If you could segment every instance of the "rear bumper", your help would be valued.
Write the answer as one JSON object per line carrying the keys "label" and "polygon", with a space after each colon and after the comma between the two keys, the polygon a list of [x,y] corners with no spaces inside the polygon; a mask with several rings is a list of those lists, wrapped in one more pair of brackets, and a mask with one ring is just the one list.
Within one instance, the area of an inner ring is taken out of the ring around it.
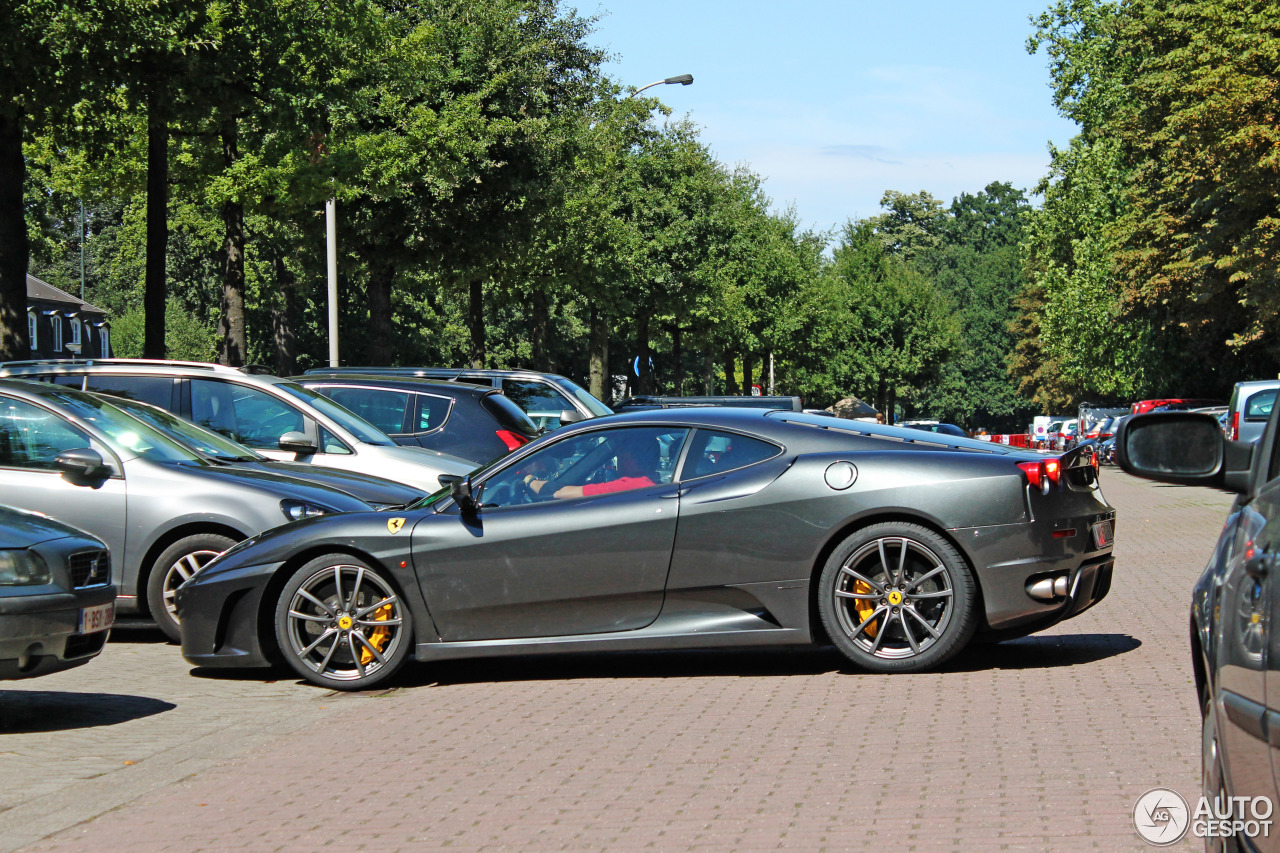
{"label": "rear bumper", "polygon": [[[1114,566],[1111,542],[1102,548],[1093,547],[1091,526],[1100,521],[1115,521],[1112,512],[1050,523],[1045,522],[955,531],[959,541],[966,544],[975,569],[984,607],[984,631],[1030,633],[1079,614],[1101,601],[1109,593]],[[1056,581],[1065,594],[1046,597],[1033,595],[1031,587],[1044,580]],[[1075,535],[1055,539],[1054,532],[1062,533],[1075,530]]]}

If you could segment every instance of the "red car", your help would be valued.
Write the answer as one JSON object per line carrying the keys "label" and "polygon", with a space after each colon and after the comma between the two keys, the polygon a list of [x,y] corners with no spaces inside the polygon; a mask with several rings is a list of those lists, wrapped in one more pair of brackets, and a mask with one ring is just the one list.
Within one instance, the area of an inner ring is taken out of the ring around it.
{"label": "red car", "polygon": [[1132,404],[1131,409],[1131,414],[1144,414],[1158,407],[1175,406],[1181,409],[1190,409],[1224,405],[1221,401],[1184,398],[1167,398],[1165,399],[1155,399],[1139,401]]}

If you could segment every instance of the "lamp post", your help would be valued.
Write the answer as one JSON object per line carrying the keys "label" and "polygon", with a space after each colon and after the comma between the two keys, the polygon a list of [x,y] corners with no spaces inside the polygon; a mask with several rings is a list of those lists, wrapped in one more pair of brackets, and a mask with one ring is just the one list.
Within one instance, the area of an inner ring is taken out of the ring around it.
{"label": "lamp post", "polygon": [[665,85],[678,84],[686,86],[690,85],[695,81],[691,74],[683,74],[656,81],[634,90],[629,97],[634,97],[645,90],[658,85]]}

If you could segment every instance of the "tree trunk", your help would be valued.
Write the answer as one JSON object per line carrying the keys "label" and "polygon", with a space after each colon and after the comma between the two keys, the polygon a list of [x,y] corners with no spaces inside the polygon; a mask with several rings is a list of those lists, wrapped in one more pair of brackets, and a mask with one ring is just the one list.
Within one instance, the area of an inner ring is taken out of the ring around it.
{"label": "tree trunk", "polygon": [[723,365],[726,379],[725,395],[730,396],[734,396],[739,394],[736,376],[735,357],[730,349],[726,347],[723,353],[723,357],[724,361]]}
{"label": "tree trunk", "polygon": [[879,413],[885,416],[886,422],[888,421],[888,413],[886,407],[886,384],[883,379],[877,380],[875,399],[875,407]]}
{"label": "tree trunk", "polygon": [[647,313],[642,313],[637,319],[637,354],[636,369],[637,381],[636,386],[638,394],[643,395],[653,394],[653,378],[650,363],[651,358],[650,353],[649,329],[650,317]]}
{"label": "tree trunk", "polygon": [[[238,367],[245,365],[247,346],[245,320],[245,282],[244,259],[245,231],[243,206],[239,201],[229,200],[223,204],[222,213],[225,232],[223,254],[223,283],[219,332],[219,360],[221,364]],[[237,122],[234,117],[222,123],[221,131],[224,165],[229,171],[238,160]]]}
{"label": "tree trunk", "polygon": [[742,356],[742,365],[743,377],[742,394],[748,396],[752,394],[753,386],[752,363],[752,356],[749,350],[744,349]]}
{"label": "tree trunk", "polygon": [[395,274],[395,266],[386,253],[371,252],[370,256],[373,260],[370,266],[368,289],[370,342],[368,352],[369,364],[386,367],[391,364],[393,357],[393,338],[394,334],[391,299],[392,286]]}
{"label": "tree trunk", "polygon": [[672,328],[672,355],[674,363],[673,380],[674,394],[678,396],[684,396],[684,374],[682,360],[682,329],[677,325]]}
{"label": "tree trunk", "polygon": [[543,372],[550,372],[547,343],[549,322],[549,309],[548,300],[545,288],[535,285],[531,300],[531,356],[534,369]]}
{"label": "tree trunk", "polygon": [[26,169],[22,149],[23,127],[21,117],[9,117],[0,112],[0,361],[31,358],[30,343],[28,339],[26,281],[30,247],[25,218],[24,189]]}
{"label": "tree trunk", "polygon": [[703,353],[703,394],[710,396],[714,394],[714,352],[709,341]]}
{"label": "tree trunk", "polygon": [[147,157],[145,277],[144,288],[144,338],[142,354],[144,358],[164,359],[167,354],[166,340],[167,276],[166,266],[168,229],[167,216],[169,170],[167,158],[168,134],[167,115],[158,93],[152,91],[148,100],[148,134]]}
{"label": "tree trunk", "polygon": [[892,424],[895,422],[896,400],[896,385],[890,384],[887,391],[885,416],[887,424]]}
{"label": "tree trunk", "polygon": [[483,278],[474,275],[469,282],[469,302],[468,319],[470,330],[469,363],[472,368],[481,369],[485,367],[486,355],[486,331],[484,319],[483,288]]}
{"label": "tree trunk", "polygon": [[593,306],[590,311],[589,354],[589,390],[592,395],[606,403],[610,403],[612,396],[612,383],[609,375],[608,356],[609,334],[609,325],[607,316]]}
{"label": "tree trunk", "polygon": [[273,343],[275,355],[275,367],[278,375],[287,376],[297,374],[295,317],[297,296],[295,286],[295,277],[285,262],[283,255],[278,254],[274,262],[275,282],[277,299],[273,306],[271,316]]}

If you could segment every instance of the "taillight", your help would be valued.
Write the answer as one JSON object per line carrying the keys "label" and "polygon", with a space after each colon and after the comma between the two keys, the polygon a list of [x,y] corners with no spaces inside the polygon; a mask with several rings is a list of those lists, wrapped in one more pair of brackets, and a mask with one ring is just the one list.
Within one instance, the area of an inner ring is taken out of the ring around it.
{"label": "taillight", "polygon": [[1232,413],[1230,430],[1228,438],[1233,441],[1238,440],[1239,430],[1239,411]]}
{"label": "taillight", "polygon": [[1059,483],[1061,474],[1061,465],[1059,459],[1049,459],[1039,461],[1018,463],[1018,467],[1024,472],[1031,486],[1040,488],[1043,494],[1047,494],[1052,486]]}
{"label": "taillight", "polygon": [[529,439],[515,432],[507,430],[497,430],[495,434],[505,445],[510,452],[528,443]]}

